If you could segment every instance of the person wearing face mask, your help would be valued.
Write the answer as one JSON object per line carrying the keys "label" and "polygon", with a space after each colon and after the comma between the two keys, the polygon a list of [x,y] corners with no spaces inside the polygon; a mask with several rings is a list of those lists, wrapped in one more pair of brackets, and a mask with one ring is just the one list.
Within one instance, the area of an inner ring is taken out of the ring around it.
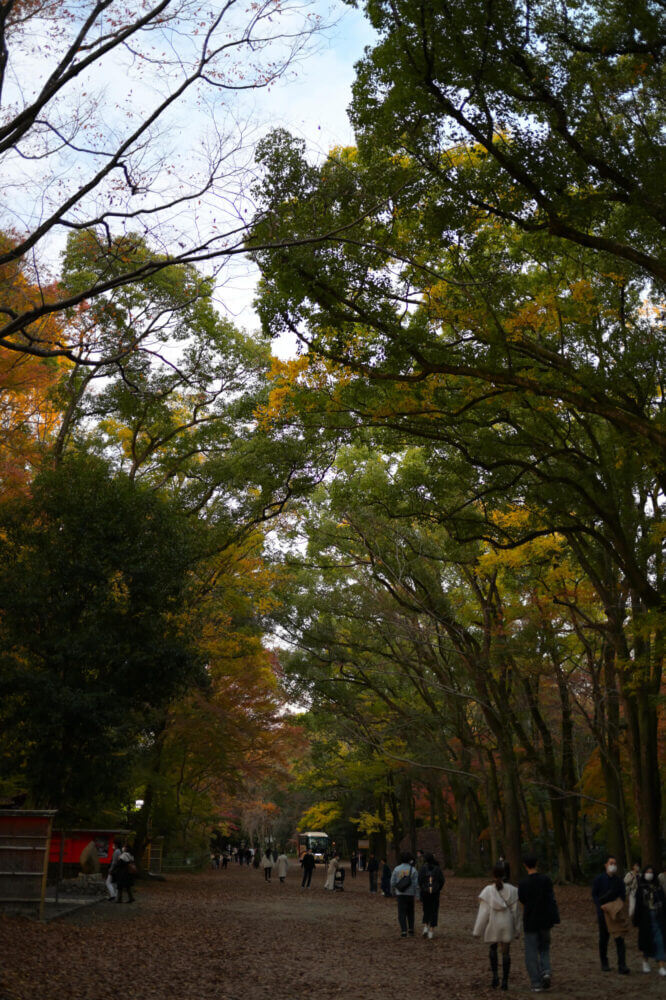
{"label": "person wearing face mask", "polygon": [[643,955],[643,972],[648,973],[652,970],[648,959],[655,958],[659,968],[659,975],[666,977],[666,954],[664,944],[666,937],[666,900],[662,889],[655,875],[654,866],[648,865],[644,869],[639,880],[636,896],[636,903],[633,916],[633,923],[638,929],[638,946]]}
{"label": "person wearing face mask", "polygon": [[[610,935],[605,913],[602,907],[617,900],[626,901],[626,888],[623,880],[618,874],[617,859],[610,855],[606,861],[604,871],[595,878],[592,888],[592,897],[596,906],[599,935],[598,945],[602,971],[607,972],[611,970],[608,960],[608,946]],[[627,975],[630,971],[626,965],[626,950],[624,937],[623,933],[614,933],[618,964],[618,973]]]}

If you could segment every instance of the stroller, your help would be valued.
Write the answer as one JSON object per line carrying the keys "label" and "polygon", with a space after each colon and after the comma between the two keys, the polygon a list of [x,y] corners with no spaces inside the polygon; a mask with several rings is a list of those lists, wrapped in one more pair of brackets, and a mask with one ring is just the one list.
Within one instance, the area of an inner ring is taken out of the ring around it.
{"label": "stroller", "polygon": [[334,881],[334,891],[344,891],[345,869],[343,868],[338,868],[335,874]]}

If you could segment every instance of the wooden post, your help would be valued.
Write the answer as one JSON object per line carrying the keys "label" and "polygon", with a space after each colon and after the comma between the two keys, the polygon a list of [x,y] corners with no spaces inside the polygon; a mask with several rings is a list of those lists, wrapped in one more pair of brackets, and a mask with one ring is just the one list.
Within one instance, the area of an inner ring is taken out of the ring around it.
{"label": "wooden post", "polygon": [[44,917],[44,907],[47,879],[50,851],[50,842],[52,833],[53,815],[48,818],[48,828],[46,838],[46,842],[44,854],[42,880],[38,919],[42,921]]}

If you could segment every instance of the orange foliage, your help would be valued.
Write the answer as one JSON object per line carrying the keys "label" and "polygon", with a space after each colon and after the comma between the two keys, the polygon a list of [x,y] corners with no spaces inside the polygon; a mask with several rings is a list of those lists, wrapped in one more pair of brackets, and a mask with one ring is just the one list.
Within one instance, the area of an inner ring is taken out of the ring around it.
{"label": "orange foliage", "polygon": [[[38,358],[0,346],[0,489],[5,496],[20,490],[31,477],[55,429],[59,409],[53,398],[53,391],[62,373],[64,361]],[[4,309],[19,312],[38,303],[47,291],[29,279],[24,262],[18,261],[0,266],[0,300]],[[58,317],[50,316],[39,321],[28,329],[28,334],[46,345],[62,340],[62,321]],[[8,235],[0,235],[0,249],[6,250],[12,243]]]}

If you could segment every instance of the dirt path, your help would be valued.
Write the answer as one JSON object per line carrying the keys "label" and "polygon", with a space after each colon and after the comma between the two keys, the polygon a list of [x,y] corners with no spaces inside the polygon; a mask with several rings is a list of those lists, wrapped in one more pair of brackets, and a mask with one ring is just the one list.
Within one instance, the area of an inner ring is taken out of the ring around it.
{"label": "dirt path", "polygon": [[[290,1000],[401,1000],[415,996],[422,1000],[467,1000],[504,995],[490,989],[485,946],[470,937],[482,881],[449,878],[443,894],[438,933],[433,942],[420,937],[400,939],[395,901],[369,894],[365,876],[347,880],[344,893],[323,891],[323,871],[317,869],[311,891],[301,891],[299,874],[293,866],[285,885],[265,883],[261,872],[233,867],[226,871],[170,877],[166,883],[138,884],[135,905],[99,904],[47,925],[0,915],[0,1000]],[[563,924],[553,931],[553,996],[628,998],[666,996],[666,979],[642,974],[633,932],[628,945],[629,978],[598,971],[594,914],[588,889],[567,887],[557,892]],[[529,993],[521,940],[514,945],[510,993],[527,997]]]}

